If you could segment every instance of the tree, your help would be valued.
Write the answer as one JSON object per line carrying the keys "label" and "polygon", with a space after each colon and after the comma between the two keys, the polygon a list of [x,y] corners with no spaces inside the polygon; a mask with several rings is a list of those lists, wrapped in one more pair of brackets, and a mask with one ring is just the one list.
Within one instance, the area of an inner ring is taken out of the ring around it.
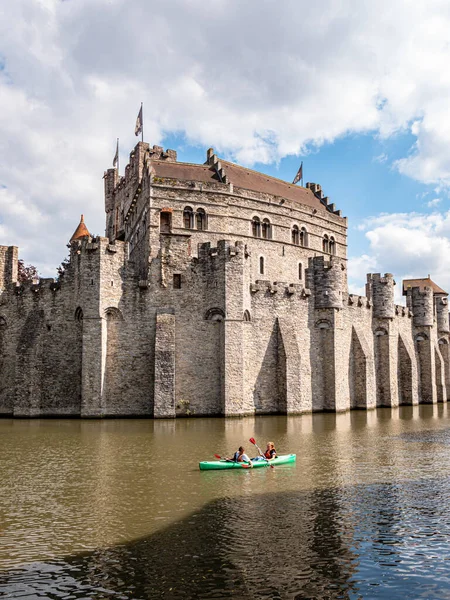
{"label": "tree", "polygon": [[57,269],[57,279],[59,282],[64,275],[68,268],[70,264],[70,257],[66,257]]}
{"label": "tree", "polygon": [[22,283],[31,282],[36,279],[39,279],[39,275],[38,271],[36,267],[30,264],[26,265],[22,259],[18,259],[18,282]]}

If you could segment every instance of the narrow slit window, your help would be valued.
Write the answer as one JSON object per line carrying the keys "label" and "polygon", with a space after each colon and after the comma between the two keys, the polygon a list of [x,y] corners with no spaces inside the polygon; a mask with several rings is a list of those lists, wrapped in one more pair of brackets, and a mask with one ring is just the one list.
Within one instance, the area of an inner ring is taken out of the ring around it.
{"label": "narrow slit window", "polygon": [[301,280],[302,280],[302,263],[299,263],[298,266],[298,279]]}
{"label": "narrow slit window", "polygon": [[264,261],[264,257],[260,257],[259,262],[259,271],[261,275],[264,275],[264,267],[265,269]]}
{"label": "narrow slit window", "polygon": [[174,274],[173,277],[173,288],[176,289],[181,289],[181,274]]}

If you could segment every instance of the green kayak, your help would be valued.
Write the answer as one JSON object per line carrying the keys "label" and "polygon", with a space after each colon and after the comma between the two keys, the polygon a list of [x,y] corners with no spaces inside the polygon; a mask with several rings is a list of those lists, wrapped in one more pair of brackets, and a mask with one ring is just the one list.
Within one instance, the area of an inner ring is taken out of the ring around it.
{"label": "green kayak", "polygon": [[[233,461],[221,460],[217,460],[215,461],[203,461],[199,463],[200,470],[211,470],[234,469],[244,470],[247,463],[238,463]],[[270,465],[280,465],[290,463],[294,463],[296,460],[296,454],[290,454],[286,455],[281,455],[270,461],[263,460],[253,461],[253,468],[262,467],[266,467]]]}

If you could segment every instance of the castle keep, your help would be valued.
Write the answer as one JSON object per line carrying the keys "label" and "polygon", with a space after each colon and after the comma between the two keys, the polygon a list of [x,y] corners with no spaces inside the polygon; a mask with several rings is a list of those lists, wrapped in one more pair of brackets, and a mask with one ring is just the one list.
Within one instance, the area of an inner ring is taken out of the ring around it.
{"label": "castle keep", "polygon": [[70,242],[70,262],[58,280],[46,279],[24,284],[17,282],[18,248],[0,246],[0,414],[11,416],[119,416],[174,417],[180,415],[241,415],[259,413],[299,413],[324,410],[333,411],[447,401],[450,388],[448,295],[429,278],[402,282],[407,307],[395,305],[393,275],[368,274],[364,298],[347,293],[347,221],[315,183],[302,188],[222,160],[210,149],[203,165],[177,162],[177,152],[140,142],[132,152],[123,177],[113,168],[105,172],[106,237],[92,237],[82,219]]}

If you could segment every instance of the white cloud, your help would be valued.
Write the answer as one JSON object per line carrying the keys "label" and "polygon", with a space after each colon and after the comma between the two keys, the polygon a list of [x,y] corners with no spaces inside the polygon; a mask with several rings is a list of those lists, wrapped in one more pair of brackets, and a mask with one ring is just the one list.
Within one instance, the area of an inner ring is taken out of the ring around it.
{"label": "white cloud", "polygon": [[348,262],[348,277],[349,293],[365,296],[365,283],[367,274],[376,271],[377,267],[376,257],[364,254],[359,257],[351,257]]}
{"label": "white cloud", "polygon": [[427,207],[432,208],[437,207],[440,203],[443,200],[440,198],[436,198],[427,202]]}
{"label": "white cloud", "polygon": [[382,153],[373,158],[373,162],[381,163],[381,164],[386,162],[388,160],[388,156],[386,153]]}
{"label": "white cloud", "polygon": [[450,211],[443,213],[422,214],[418,213],[405,213],[383,214],[367,219],[361,224],[360,229],[364,230],[370,245],[370,254],[356,259],[349,259],[349,277],[356,288],[364,281],[366,272],[392,272],[397,280],[396,297],[397,302],[401,302],[401,280],[409,278],[419,278],[426,277],[430,274],[433,280],[446,290],[450,291]]}
{"label": "white cloud", "polygon": [[[409,129],[417,140],[412,152],[395,163],[400,171],[423,182],[434,182],[439,190],[450,184],[450,120],[447,107],[450,91],[450,46],[447,40],[450,27],[450,4],[445,0],[434,0],[424,3],[401,0],[322,0],[312,3],[302,0],[243,2],[228,0],[200,0],[161,2],[154,0],[15,0],[0,5],[0,184],[7,185],[8,201],[31,212],[21,221],[11,209],[0,212],[2,243],[15,243],[27,248],[27,261],[36,257],[42,265],[63,259],[65,242],[76,226],[79,214],[85,211],[88,226],[96,233],[103,232],[102,173],[111,163],[116,136],[121,136],[122,164],[135,141],[132,128],[141,99],[145,103],[145,139],[158,144],[166,132],[182,132],[191,143],[215,147],[222,153],[248,165],[256,161],[271,162],[289,154],[303,152],[348,133],[375,132],[384,137]],[[26,224],[28,218],[36,219],[33,232]]]}

